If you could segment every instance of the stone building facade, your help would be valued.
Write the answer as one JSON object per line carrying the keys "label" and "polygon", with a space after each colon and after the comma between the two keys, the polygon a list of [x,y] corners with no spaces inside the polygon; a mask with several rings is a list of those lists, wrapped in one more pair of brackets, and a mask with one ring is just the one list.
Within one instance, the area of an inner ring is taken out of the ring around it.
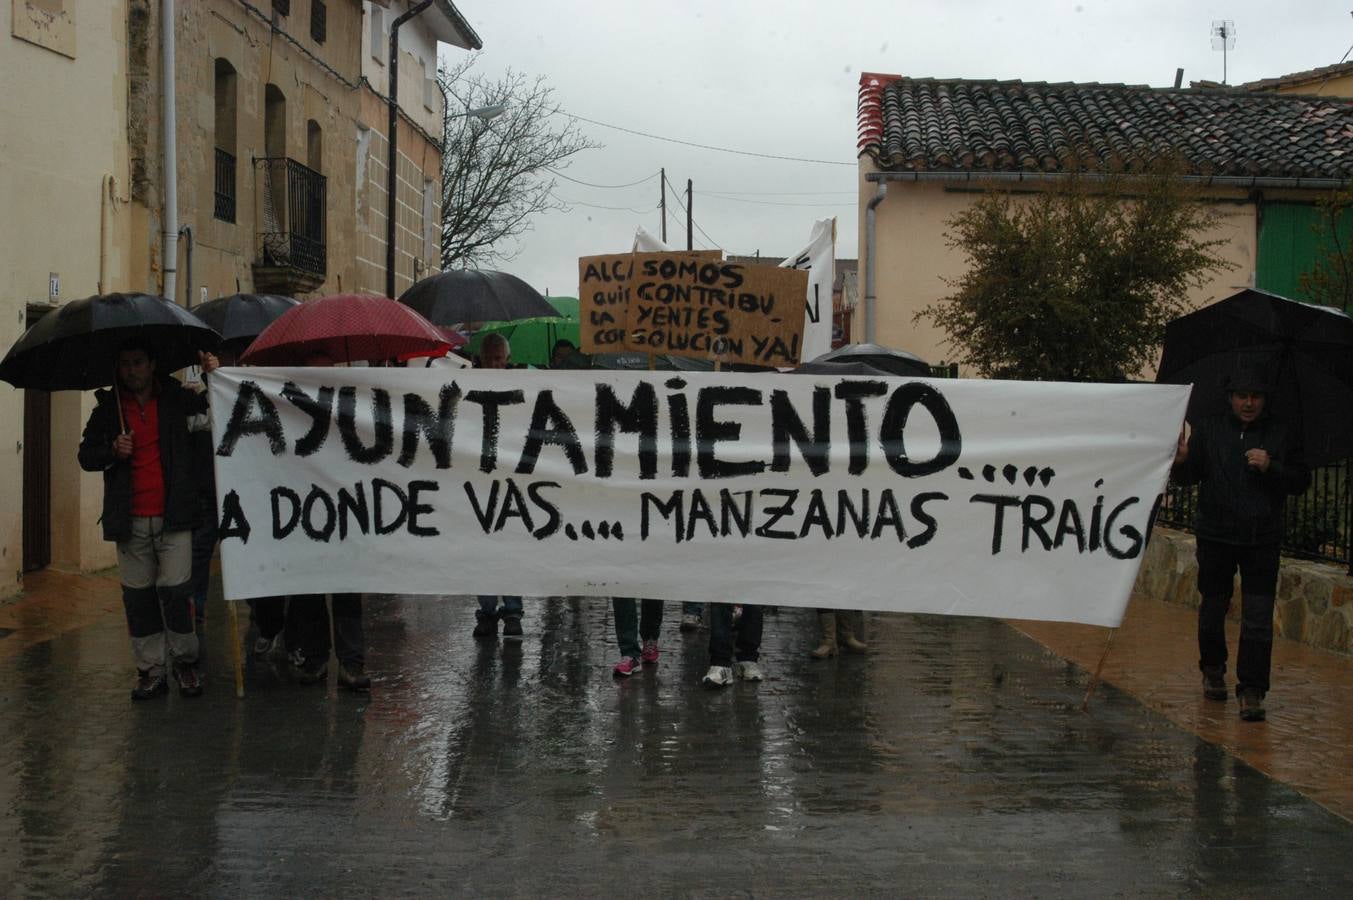
{"label": "stone building facade", "polygon": [[[7,350],[28,326],[69,299],[119,291],[167,294],[185,307],[234,292],[268,292],[304,297],[350,291],[384,292],[386,103],[377,47],[388,48],[390,24],[408,5],[397,0],[175,0],[172,24],[162,21],[162,0],[4,0],[0,5],[1,116],[7,135],[0,143],[0,196],[8,214],[0,227],[0,349]],[[79,470],[74,455],[93,393],[20,391],[0,383],[0,427],[9,442],[0,447],[0,598],[21,588],[23,571],[48,565],[87,570],[111,566],[116,560],[98,528],[102,479]],[[439,255],[441,94],[432,85],[439,42],[478,48],[478,39],[449,0],[438,0],[401,29],[399,240],[401,285],[434,268]],[[164,231],[167,188],[162,120],[164,27],[173,28],[178,241],[166,261]]]}

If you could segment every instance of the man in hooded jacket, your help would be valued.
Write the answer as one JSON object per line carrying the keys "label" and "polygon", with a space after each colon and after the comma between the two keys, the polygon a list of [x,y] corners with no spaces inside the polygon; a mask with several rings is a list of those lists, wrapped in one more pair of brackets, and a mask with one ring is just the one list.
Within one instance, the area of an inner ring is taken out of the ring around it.
{"label": "man in hooded jacket", "polygon": [[1273,617],[1286,495],[1304,493],[1310,482],[1297,431],[1270,413],[1267,380],[1260,367],[1240,365],[1227,384],[1229,412],[1198,421],[1187,439],[1181,435],[1171,476],[1179,485],[1200,484],[1195,524],[1200,601],[1198,639],[1205,698],[1224,701],[1228,695],[1225,678],[1227,658],[1225,620],[1230,604],[1235,573],[1240,572],[1242,609],[1240,637],[1236,663],[1237,693],[1242,720],[1261,721],[1265,718],[1264,698],[1270,686]]}

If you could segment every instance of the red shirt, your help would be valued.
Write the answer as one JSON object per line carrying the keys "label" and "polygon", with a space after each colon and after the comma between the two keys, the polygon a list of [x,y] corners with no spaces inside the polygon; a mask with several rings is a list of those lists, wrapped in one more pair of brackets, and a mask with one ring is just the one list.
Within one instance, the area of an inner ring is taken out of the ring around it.
{"label": "red shirt", "polygon": [[132,476],[131,514],[135,517],[163,516],[165,508],[165,493],[163,472],[160,458],[157,398],[153,395],[142,406],[133,395],[122,394],[122,403],[124,421],[133,438],[133,452],[130,460]]}

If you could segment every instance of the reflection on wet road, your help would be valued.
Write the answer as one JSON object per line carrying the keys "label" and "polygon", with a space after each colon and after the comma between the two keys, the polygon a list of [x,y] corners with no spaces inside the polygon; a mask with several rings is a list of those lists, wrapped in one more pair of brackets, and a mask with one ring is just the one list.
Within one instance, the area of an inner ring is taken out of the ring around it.
{"label": "reflection on wet road", "polygon": [[700,686],[708,632],[680,636],[676,604],[669,604],[660,664],[624,681],[611,678],[615,652],[609,602],[570,598],[528,599],[525,642],[482,644],[471,639],[473,597],[447,600],[379,598],[367,601],[369,662],[376,684],[369,698],[293,683],[287,673],[250,660],[248,699],[238,703],[226,686],[223,606],[213,605],[207,697],[130,705],[130,672],[121,621],[109,615],[0,659],[0,894],[261,896],[438,894],[559,896],[634,893],[717,895],[1277,894],[1353,890],[1353,826],[1110,687],[1101,687],[1090,715],[1078,711],[1087,675],[997,620],[872,615],[870,656],[815,662],[806,657],[817,636],[812,611],[785,609],[767,617],[762,659],[770,680],[712,692]]}

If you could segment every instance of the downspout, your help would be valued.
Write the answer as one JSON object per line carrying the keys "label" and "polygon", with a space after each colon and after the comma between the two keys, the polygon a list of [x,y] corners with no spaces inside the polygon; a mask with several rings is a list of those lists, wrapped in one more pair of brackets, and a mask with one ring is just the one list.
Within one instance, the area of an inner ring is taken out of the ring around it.
{"label": "downspout", "polygon": [[177,243],[179,231],[177,212],[176,94],[175,73],[175,0],[161,0],[161,55],[163,172],[164,190],[162,225],[162,246],[163,296],[177,303]]}
{"label": "downspout", "polygon": [[395,298],[396,235],[397,203],[397,172],[398,152],[397,148],[398,104],[397,98],[399,51],[398,30],[405,22],[417,16],[432,5],[433,0],[422,0],[392,22],[390,34],[389,82],[388,86],[387,179],[387,205],[386,296]]}
{"label": "downspout", "polygon": [[867,344],[875,342],[876,296],[876,209],[887,196],[887,181],[879,180],[876,185],[876,193],[866,206],[866,256],[865,279],[865,330],[864,339]]}
{"label": "downspout", "polygon": [[114,190],[114,182],[112,174],[106,174],[101,178],[100,227],[99,234],[98,277],[96,291],[98,295],[103,295],[106,291],[107,241],[107,212]]}
{"label": "downspout", "polygon": [[191,309],[194,301],[193,262],[193,254],[194,246],[193,231],[191,225],[184,225],[179,231],[180,236],[186,237],[185,260],[185,307]]}

